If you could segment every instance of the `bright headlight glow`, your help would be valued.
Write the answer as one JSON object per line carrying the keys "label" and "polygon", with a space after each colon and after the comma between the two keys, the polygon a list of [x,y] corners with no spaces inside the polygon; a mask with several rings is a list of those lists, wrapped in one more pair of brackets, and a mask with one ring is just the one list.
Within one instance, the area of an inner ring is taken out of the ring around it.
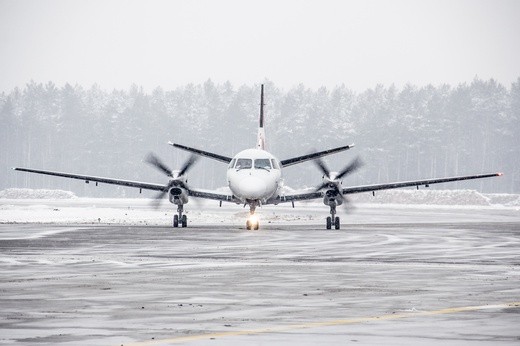
{"label": "bright headlight glow", "polygon": [[249,221],[251,225],[257,225],[259,221],[259,220],[256,214],[252,214],[254,215],[250,215],[248,221],[249,219]]}

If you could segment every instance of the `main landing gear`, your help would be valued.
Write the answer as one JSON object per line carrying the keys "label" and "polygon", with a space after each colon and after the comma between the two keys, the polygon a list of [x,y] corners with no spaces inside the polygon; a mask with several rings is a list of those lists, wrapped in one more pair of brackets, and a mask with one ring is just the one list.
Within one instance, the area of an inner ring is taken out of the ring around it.
{"label": "main landing gear", "polygon": [[179,223],[183,228],[187,227],[187,216],[185,215],[183,215],[183,204],[179,205],[177,210],[178,214],[176,215],[174,215],[173,222],[173,227],[179,227]]}
{"label": "main landing gear", "polygon": [[330,208],[330,212],[331,216],[327,217],[326,220],[326,229],[331,229],[333,224],[334,224],[334,228],[337,230],[340,229],[340,218],[336,216],[336,207],[335,205],[331,205]]}

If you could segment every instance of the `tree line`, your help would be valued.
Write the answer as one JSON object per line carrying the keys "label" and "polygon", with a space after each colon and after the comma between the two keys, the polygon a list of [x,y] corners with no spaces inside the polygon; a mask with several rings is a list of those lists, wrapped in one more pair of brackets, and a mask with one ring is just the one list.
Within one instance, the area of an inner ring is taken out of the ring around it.
{"label": "tree line", "polygon": [[[362,92],[354,92],[345,85],[329,88],[311,89],[302,84],[285,91],[269,81],[265,82],[267,146],[280,160],[355,142],[355,149],[324,159],[332,170],[340,170],[358,154],[366,165],[353,175],[345,179],[344,184],[366,184],[499,171],[506,173],[503,178],[445,185],[440,188],[472,188],[485,192],[520,193],[520,77],[510,86],[506,87],[495,81],[475,78],[471,83],[419,86],[409,84],[403,87],[378,85]],[[146,165],[142,160],[148,151],[154,151],[173,169],[180,167],[188,155],[166,144],[168,140],[229,156],[255,145],[258,122],[260,84],[235,86],[228,82],[219,85],[209,80],[201,84],[189,84],[169,91],[159,87],[148,93],[135,84],[127,90],[106,91],[97,85],[86,88],[79,85],[29,82],[26,86],[0,94],[0,188],[20,187],[66,189],[87,196],[138,196],[127,188],[93,188],[81,182],[11,171],[10,167],[21,166],[153,182],[166,182],[167,178]],[[226,185],[224,164],[203,158],[189,172],[189,183],[194,186],[211,189]],[[318,185],[322,176],[311,162],[285,169],[286,185],[294,187]]]}

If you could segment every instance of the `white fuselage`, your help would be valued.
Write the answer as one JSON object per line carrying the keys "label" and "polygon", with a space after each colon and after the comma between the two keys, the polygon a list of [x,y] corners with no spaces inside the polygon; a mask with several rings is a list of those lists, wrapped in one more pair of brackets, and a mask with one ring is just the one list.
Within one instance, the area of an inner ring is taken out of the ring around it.
{"label": "white fuselage", "polygon": [[243,201],[256,201],[263,203],[273,196],[279,188],[281,183],[281,166],[279,160],[267,151],[259,149],[247,149],[237,154],[232,160],[228,167],[227,174],[228,185],[234,195]]}

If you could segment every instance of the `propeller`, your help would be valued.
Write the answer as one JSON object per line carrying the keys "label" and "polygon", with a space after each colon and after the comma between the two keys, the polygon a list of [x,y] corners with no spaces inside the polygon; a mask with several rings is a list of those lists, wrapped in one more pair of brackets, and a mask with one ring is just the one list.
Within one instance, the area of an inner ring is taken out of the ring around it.
{"label": "propeller", "polygon": [[159,207],[160,202],[172,187],[176,186],[180,186],[187,189],[186,181],[187,181],[184,176],[198,159],[195,155],[191,155],[178,172],[173,171],[158,158],[155,154],[150,152],[146,157],[144,161],[154,167],[158,170],[162,172],[167,176],[171,178],[168,183],[164,190],[162,190],[159,194],[155,196],[155,201],[152,203],[155,208]]}
{"label": "propeller", "polygon": [[363,166],[362,160],[357,156],[352,162],[339,172],[333,177],[331,177],[331,173],[330,171],[323,161],[319,158],[315,160],[316,165],[319,167],[328,181],[322,182],[324,183],[315,189],[318,191],[328,187],[338,189],[338,184],[340,179],[341,179],[345,176],[350,174],[354,172],[362,166]]}
{"label": "propeller", "polygon": [[318,157],[314,162],[322,172],[326,178],[322,184],[317,187],[315,191],[319,191],[325,189],[334,191],[336,197],[342,200],[342,202],[350,203],[348,199],[342,194],[339,187],[340,183],[340,179],[346,176],[351,174],[363,166],[362,160],[358,156],[352,161],[344,168],[335,175],[331,175],[331,172],[324,162]]}

